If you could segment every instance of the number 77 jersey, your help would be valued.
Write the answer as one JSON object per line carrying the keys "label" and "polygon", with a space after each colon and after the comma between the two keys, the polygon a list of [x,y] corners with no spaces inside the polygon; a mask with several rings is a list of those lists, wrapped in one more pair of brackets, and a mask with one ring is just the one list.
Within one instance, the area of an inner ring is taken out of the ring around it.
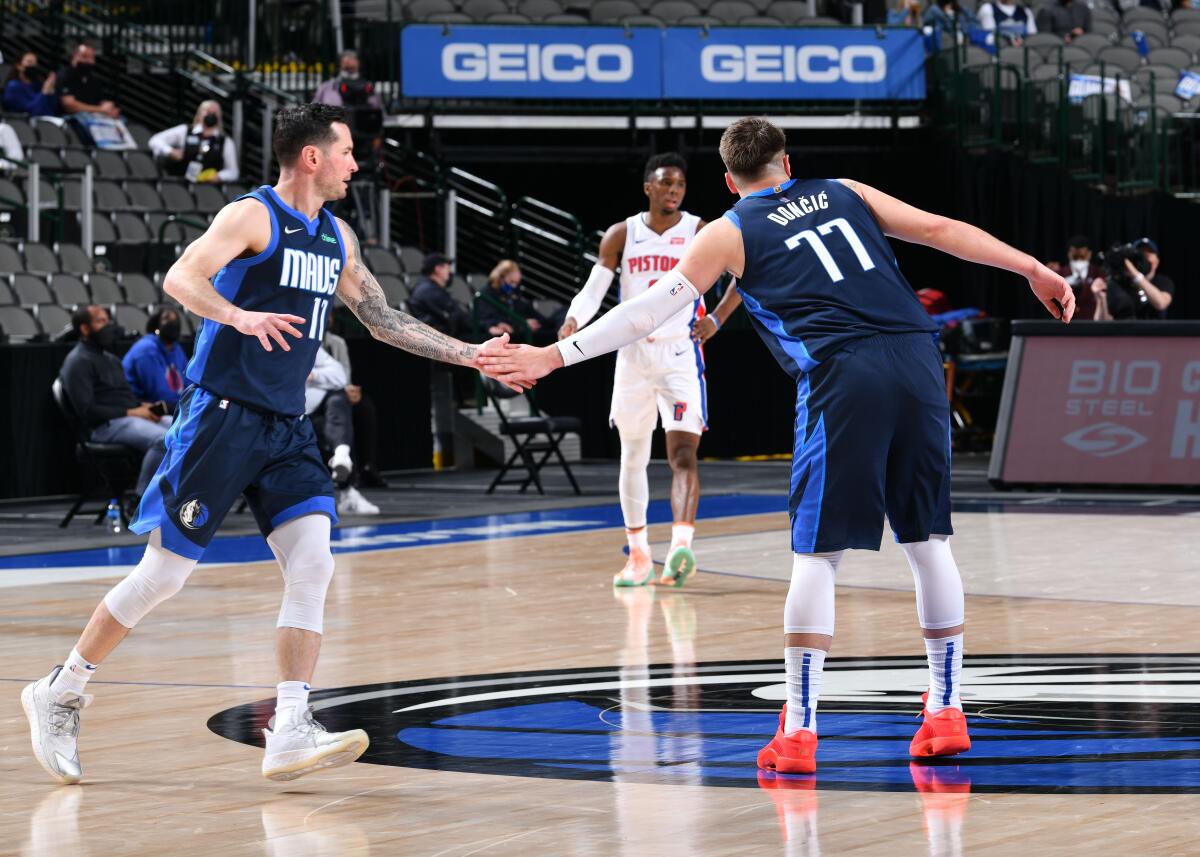
{"label": "number 77 jersey", "polygon": [[838,180],[794,180],[746,196],[724,215],[741,230],[746,262],[738,286],[757,331],[782,367],[798,379],[851,341],[883,333],[934,332],[938,331],[900,270],[887,238],[861,197]]}
{"label": "number 77 jersey", "polygon": [[196,342],[194,353],[185,373],[188,380],[218,395],[262,411],[297,417],[305,413],[305,383],[321,346],[329,311],[345,261],[345,252],[336,220],[324,208],[311,220],[285,203],[271,186],[263,186],[240,199],[253,199],[265,206],[272,222],[270,244],[258,255],[232,260],[215,277],[212,284],[219,294],[239,308],[249,311],[292,314],[305,320],[293,325],[303,333],[298,340],[284,333],[291,350],[286,352],[275,343],[267,353],[256,337],[243,335],[235,329],[206,318]]}

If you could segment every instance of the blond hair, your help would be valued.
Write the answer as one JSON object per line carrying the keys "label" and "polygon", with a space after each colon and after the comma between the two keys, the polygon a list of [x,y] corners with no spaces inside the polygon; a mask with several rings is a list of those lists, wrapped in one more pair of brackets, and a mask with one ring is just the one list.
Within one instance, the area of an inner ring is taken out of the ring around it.
{"label": "blond hair", "polygon": [[204,115],[208,112],[210,108],[215,107],[218,120],[216,128],[224,134],[223,121],[223,112],[219,103],[215,100],[205,100],[200,103],[197,108],[193,118],[192,126],[201,125]]}
{"label": "blond hair", "polygon": [[509,275],[515,271],[519,272],[520,268],[514,260],[508,259],[503,259],[497,263],[488,276],[489,284],[493,287],[498,287]]}

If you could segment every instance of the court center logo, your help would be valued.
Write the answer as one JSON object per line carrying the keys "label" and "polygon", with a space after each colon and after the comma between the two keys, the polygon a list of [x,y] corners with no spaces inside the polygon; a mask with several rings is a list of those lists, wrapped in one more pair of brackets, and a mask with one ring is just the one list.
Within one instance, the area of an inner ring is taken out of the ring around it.
{"label": "court center logo", "polygon": [[207,521],[209,513],[208,508],[197,499],[191,499],[180,508],[179,519],[182,525],[187,529],[194,530],[202,528]]}
{"label": "court center logo", "polygon": [[[813,788],[879,791],[950,789],[977,792],[1200,793],[1200,655],[1148,655],[967,656],[961,683],[974,746],[963,756],[915,765],[907,754],[928,676],[924,658],[832,658],[827,661],[819,713],[818,769]],[[447,771],[584,780],[732,787],[760,785],[755,755],[774,732],[786,687],[779,661],[652,665],[420,680],[318,691],[311,698],[317,718],[331,730],[366,728],[372,740],[364,762]],[[208,721],[212,731],[239,742],[262,745],[261,730],[273,712],[274,699],[220,712]]]}

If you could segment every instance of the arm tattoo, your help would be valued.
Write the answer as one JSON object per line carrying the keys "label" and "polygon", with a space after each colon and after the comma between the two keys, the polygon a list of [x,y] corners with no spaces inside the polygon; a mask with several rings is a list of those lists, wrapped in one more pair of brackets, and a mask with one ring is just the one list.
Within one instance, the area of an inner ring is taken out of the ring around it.
{"label": "arm tattoo", "polygon": [[389,307],[382,289],[363,261],[360,244],[353,230],[339,218],[338,223],[353,248],[353,262],[348,272],[353,288],[344,290],[340,296],[348,307],[376,339],[417,355],[455,364],[468,364],[475,357],[476,347],[448,336],[421,322],[406,313]]}

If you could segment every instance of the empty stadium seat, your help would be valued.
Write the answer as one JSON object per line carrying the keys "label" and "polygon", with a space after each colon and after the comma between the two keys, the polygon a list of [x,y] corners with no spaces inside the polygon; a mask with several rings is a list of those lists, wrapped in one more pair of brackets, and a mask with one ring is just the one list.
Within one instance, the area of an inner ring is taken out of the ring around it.
{"label": "empty stadium seat", "polygon": [[744,0],[717,0],[704,10],[703,14],[720,19],[725,23],[734,24],[744,18],[756,16],[760,14],[759,10]]}
{"label": "empty stadium seat", "polygon": [[70,171],[77,172],[83,172],[92,162],[89,154],[86,150],[69,148],[62,151],[62,158],[65,168]]}
{"label": "empty stadium seat", "polygon": [[562,14],[563,6],[556,0],[522,0],[517,4],[516,11],[520,14],[525,15],[536,21],[553,15]]}
{"label": "empty stadium seat", "polygon": [[37,273],[54,273],[61,270],[61,266],[57,257],[48,246],[38,243],[25,243],[22,248],[25,261],[24,270]]}
{"label": "empty stadium seat", "polygon": [[196,184],[193,189],[196,210],[209,214],[214,214],[227,204],[226,196],[218,185],[208,184]]}
{"label": "empty stadium seat", "polygon": [[405,272],[412,273],[419,273],[424,259],[424,254],[419,248],[411,246],[401,246],[399,253],[399,257],[402,265]]}
{"label": "empty stadium seat", "polygon": [[177,183],[163,183],[161,190],[161,195],[165,206],[164,210],[179,214],[185,214],[198,210],[195,201],[187,186]]}
{"label": "empty stadium seat", "polygon": [[133,272],[119,274],[120,283],[124,290],[126,302],[132,304],[146,306],[158,303],[162,298],[159,288],[144,274]]}
{"label": "empty stadium seat", "polygon": [[[65,274],[59,273],[50,276],[49,288],[53,301],[64,307],[73,307],[87,304],[92,301],[92,295],[79,277],[72,274]],[[97,304],[104,301],[96,299]]]}
{"label": "empty stadium seat", "polygon": [[42,304],[33,309],[38,322],[45,334],[52,338],[59,338],[72,331],[71,312],[61,306],[54,304]]}
{"label": "empty stadium seat", "polygon": [[1200,19],[1189,19],[1177,21],[1172,29],[1175,36],[1184,35],[1200,35]]}
{"label": "empty stadium seat", "polygon": [[31,306],[41,303],[52,303],[54,299],[44,278],[36,275],[24,273],[17,273],[12,276],[12,288],[18,304],[25,306]]}
{"label": "empty stadium seat", "polygon": [[505,14],[511,11],[508,4],[502,0],[462,0],[459,11],[470,16],[477,21],[485,21],[490,15]]}
{"label": "empty stadium seat", "polygon": [[57,123],[49,121],[35,121],[33,125],[39,144],[50,148],[63,149],[72,145],[77,145],[77,141],[69,140],[65,131]]}
{"label": "empty stadium seat", "polygon": [[1168,66],[1182,70],[1192,63],[1192,54],[1180,47],[1161,47],[1150,51],[1146,59],[1148,63]]}
{"label": "empty stadium seat", "polygon": [[1116,37],[1119,33],[1119,25],[1115,22],[1102,19],[1094,19],[1090,35],[1100,35],[1111,39]]}
{"label": "empty stadium seat", "polygon": [[115,214],[114,223],[117,241],[121,243],[143,243],[153,240],[148,226],[140,215],[130,212],[123,212]]}
{"label": "empty stadium seat", "polygon": [[390,306],[397,307],[406,302],[408,298],[408,289],[402,278],[394,274],[375,274],[377,279],[383,291]]}
{"label": "empty stadium seat", "polygon": [[19,118],[13,117],[6,119],[6,123],[12,128],[18,139],[24,149],[29,149],[38,145],[37,134],[27,120]]}
{"label": "empty stadium seat", "polygon": [[685,0],[663,0],[654,4],[649,10],[649,14],[661,19],[669,25],[673,25],[682,18],[701,14],[701,10],[692,3]]}
{"label": "empty stadium seat", "polygon": [[427,19],[431,15],[456,11],[454,4],[448,0],[413,0],[408,6],[407,13],[409,20],[419,21]]}
{"label": "empty stadium seat", "polygon": [[1173,36],[1170,46],[1186,51],[1191,55],[1194,61],[1197,56],[1200,56],[1200,35],[1177,34]]}
{"label": "empty stadium seat", "polygon": [[97,178],[112,180],[123,180],[129,175],[128,165],[118,152],[96,148],[93,152],[93,160],[96,167]]}
{"label": "empty stadium seat", "polygon": [[2,279],[0,282],[0,305],[16,305],[18,302],[7,279]]}
{"label": "empty stadium seat", "polygon": [[1101,50],[1114,44],[1112,40],[1105,36],[1094,33],[1084,33],[1083,35],[1072,38],[1071,45],[1088,51],[1095,55]]}
{"label": "empty stadium seat", "polygon": [[154,181],[160,177],[160,172],[154,160],[148,153],[141,151],[127,151],[126,156],[126,163],[129,178],[145,181]]}
{"label": "empty stadium seat", "polygon": [[138,181],[128,181],[126,187],[131,209],[139,211],[160,211],[164,209],[164,204],[157,190],[152,184]]}
{"label": "empty stadium seat", "polygon": [[371,271],[377,276],[381,274],[399,275],[404,272],[399,259],[392,253],[379,247],[368,246],[364,250],[366,261]]}
{"label": "empty stadium seat", "polygon": [[11,340],[29,340],[42,335],[42,328],[34,316],[25,308],[14,306],[0,306],[0,331]]}
{"label": "empty stadium seat", "polygon": [[630,0],[597,0],[589,10],[589,15],[592,22],[599,23],[615,23],[623,18],[642,14],[643,10]]}
{"label": "empty stadium seat", "polygon": [[1136,6],[1126,10],[1122,13],[1122,23],[1126,31],[1136,29],[1136,23],[1148,21],[1158,23],[1165,23],[1165,18],[1162,12],[1151,9],[1147,7]]}
{"label": "empty stadium seat", "polygon": [[60,270],[66,273],[83,274],[90,272],[94,266],[92,260],[78,244],[66,243],[60,243],[56,248],[60,263]]}
{"label": "empty stadium seat", "polygon": [[15,245],[7,243],[0,243],[0,273],[5,273],[21,271],[25,270],[24,260],[21,257]]}
{"label": "empty stadium seat", "polygon": [[145,309],[129,304],[118,304],[113,307],[112,318],[122,329],[139,334],[144,332],[149,316]]}
{"label": "empty stadium seat", "polygon": [[42,169],[54,172],[61,172],[67,169],[58,150],[41,147],[33,147],[26,150],[26,159],[31,162],[39,164]]}
{"label": "empty stadium seat", "polygon": [[140,303],[139,301],[127,299],[124,291],[113,274],[93,272],[85,276],[85,281],[94,301],[98,303],[111,304],[128,302],[133,303]]}
{"label": "empty stadium seat", "polygon": [[1135,49],[1122,46],[1113,46],[1104,49],[1096,55],[1096,59],[1110,68],[1123,70],[1128,73],[1133,71],[1143,64],[1141,57]]}
{"label": "empty stadium seat", "polygon": [[94,182],[94,199],[97,210],[110,212],[115,211],[128,211],[131,207],[129,199],[122,188],[114,181],[105,180]]}

